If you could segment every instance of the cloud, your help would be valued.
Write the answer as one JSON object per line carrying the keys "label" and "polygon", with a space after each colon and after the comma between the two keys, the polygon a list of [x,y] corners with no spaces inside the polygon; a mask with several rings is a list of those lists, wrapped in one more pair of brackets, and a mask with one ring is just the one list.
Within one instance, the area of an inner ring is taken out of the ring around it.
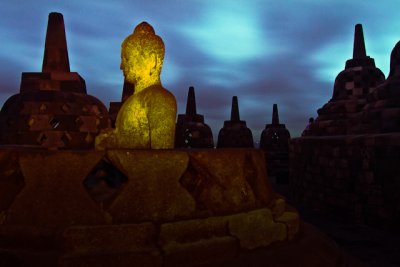
{"label": "cloud", "polygon": [[207,6],[200,21],[196,21],[182,27],[182,32],[203,51],[213,57],[216,61],[227,62],[240,62],[260,56],[265,56],[267,45],[263,37],[264,33],[260,29],[257,20],[257,16],[250,10],[236,8],[224,9],[216,4],[218,6]]}
{"label": "cloud", "polygon": [[21,72],[41,70],[48,12],[55,11],[63,13],[65,20],[71,70],[76,71],[86,80],[88,92],[102,100],[107,107],[109,101],[118,101],[122,95],[123,76],[119,69],[120,59],[120,44],[125,37],[132,32],[135,25],[145,20],[154,26],[156,31],[164,40],[166,47],[165,63],[162,74],[163,85],[176,95],[179,114],[185,111],[188,86],[195,86],[198,112],[204,115],[206,122],[212,127],[215,139],[224,121],[229,119],[232,95],[238,95],[241,116],[248,124],[257,140],[266,123],[270,123],[273,103],[278,103],[281,122],[286,124],[293,136],[299,136],[310,116],[316,116],[316,111],[331,98],[334,79],[344,67],[345,62],[352,54],[354,24],[363,23],[367,53],[376,60],[376,64],[387,76],[391,49],[400,38],[397,10],[398,0],[367,2],[361,0],[295,1],[194,0],[190,1],[175,0],[167,1],[158,0],[150,1],[127,0],[109,1],[56,1],[46,0],[28,1],[16,0],[0,2],[0,7],[5,11],[0,18],[0,36],[2,40],[0,78],[2,82],[0,90],[0,101],[18,92]]}

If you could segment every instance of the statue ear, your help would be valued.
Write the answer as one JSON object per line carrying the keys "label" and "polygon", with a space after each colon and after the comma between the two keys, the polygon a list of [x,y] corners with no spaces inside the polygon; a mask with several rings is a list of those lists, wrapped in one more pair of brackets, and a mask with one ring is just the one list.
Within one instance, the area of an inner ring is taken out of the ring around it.
{"label": "statue ear", "polygon": [[151,70],[153,71],[157,68],[158,60],[157,56],[155,52],[151,52],[150,54]]}

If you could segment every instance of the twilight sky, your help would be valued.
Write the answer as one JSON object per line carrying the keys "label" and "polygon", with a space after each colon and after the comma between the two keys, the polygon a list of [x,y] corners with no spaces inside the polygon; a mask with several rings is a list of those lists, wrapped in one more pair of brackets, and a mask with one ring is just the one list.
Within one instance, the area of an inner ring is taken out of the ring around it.
{"label": "twilight sky", "polygon": [[344,68],[345,61],[352,57],[354,24],[363,23],[367,54],[375,59],[375,63],[387,77],[389,70],[390,52],[400,38],[399,0],[370,1],[362,0],[288,0],[284,1],[268,0],[116,0],[112,1],[52,0],[45,1],[1,0],[0,5],[0,37],[1,41],[0,58],[0,104],[19,91],[21,72],[40,72],[48,17],[49,12],[59,12],[64,15],[71,70],[78,72],[86,81],[88,94],[96,96],[108,107],[110,101],[119,101],[122,93],[123,75],[119,68],[120,60],[120,46],[125,37],[131,33],[136,25],[143,21],[149,22],[163,39],[166,47],[166,54],[161,79],[164,86],[176,96],[178,103],[178,113],[185,113],[188,86],[194,86],[196,91],[197,111],[205,116],[205,122],[211,126],[215,141],[224,120],[229,119],[232,96],[238,95],[241,120],[246,120],[257,143],[266,123],[271,123],[272,105],[277,102],[281,122],[286,124],[293,137],[299,136],[307,123],[309,116],[317,117],[316,111],[331,98],[335,76]]}

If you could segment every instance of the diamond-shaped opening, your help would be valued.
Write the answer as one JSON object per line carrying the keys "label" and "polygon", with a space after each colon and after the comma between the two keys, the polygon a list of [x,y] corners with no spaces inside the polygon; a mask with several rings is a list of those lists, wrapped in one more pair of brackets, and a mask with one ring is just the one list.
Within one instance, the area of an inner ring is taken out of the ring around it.
{"label": "diamond-shaped opening", "polygon": [[80,127],[83,125],[83,122],[81,118],[79,117],[78,116],[75,120],[75,122],[79,128]]}
{"label": "diamond-shaped opening", "polygon": [[217,183],[215,181],[210,173],[194,158],[190,157],[190,159],[186,170],[179,180],[179,182],[184,189],[192,196],[196,203],[196,210],[202,212],[207,211],[211,211],[219,207],[213,207],[212,204],[213,202],[207,201],[210,197],[203,198],[208,194],[204,194],[205,191],[209,192],[212,187],[216,190],[221,190],[221,186]]}
{"label": "diamond-shaped opening", "polygon": [[61,110],[65,112],[66,113],[70,110],[70,106],[68,104],[64,104],[61,106]]}
{"label": "diamond-shaped opening", "polygon": [[45,112],[47,108],[47,106],[46,105],[42,103],[39,108],[40,113],[41,112]]}
{"label": "diamond-shaped opening", "polygon": [[67,132],[66,132],[62,135],[61,140],[64,144],[65,147],[68,147],[72,138],[71,137]]}
{"label": "diamond-shaped opening", "polygon": [[39,144],[43,144],[47,139],[47,138],[46,134],[42,132],[43,133],[40,133],[37,139],[37,141]]}
{"label": "diamond-shaped opening", "polygon": [[60,123],[60,121],[58,119],[54,118],[53,117],[50,121],[50,124],[54,130],[55,129],[58,127],[59,127]]}
{"label": "diamond-shaped opening", "polygon": [[123,186],[128,180],[127,176],[125,175],[115,167],[106,159],[104,158],[96,165],[83,182],[84,186],[91,198],[102,206],[105,207],[109,206],[112,202],[118,195]]}

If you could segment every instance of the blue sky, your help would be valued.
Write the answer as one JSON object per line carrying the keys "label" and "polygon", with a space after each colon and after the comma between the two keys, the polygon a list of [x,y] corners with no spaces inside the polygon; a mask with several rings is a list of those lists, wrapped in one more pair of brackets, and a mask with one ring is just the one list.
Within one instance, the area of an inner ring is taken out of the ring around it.
{"label": "blue sky", "polygon": [[148,21],[163,39],[166,47],[166,54],[162,75],[162,84],[176,96],[178,103],[178,113],[184,113],[188,88],[193,85],[196,91],[197,111],[205,116],[205,122],[212,127],[215,139],[224,121],[230,118],[231,96],[238,95],[241,119],[246,120],[253,133],[255,141],[259,140],[260,133],[271,120],[273,103],[278,104],[280,118],[294,137],[299,136],[310,116],[317,117],[316,111],[331,98],[335,76],[344,68],[346,60],[352,57],[354,24],[363,23],[367,54],[375,59],[376,65],[387,75],[389,71],[390,52],[400,38],[400,19],[398,15],[400,0],[370,1],[328,0],[323,1],[295,0],[278,1],[274,0],[156,0],[148,1],[126,0],[104,1],[55,0],[41,1],[3,0],[0,4],[0,37],[1,41],[0,58],[0,103],[19,91],[21,72],[39,72],[41,68],[48,15],[52,11],[64,14],[71,71],[79,72],[86,81],[88,93],[97,97],[108,107],[110,101],[119,101],[122,93],[123,75],[119,68],[121,43],[141,21]]}

